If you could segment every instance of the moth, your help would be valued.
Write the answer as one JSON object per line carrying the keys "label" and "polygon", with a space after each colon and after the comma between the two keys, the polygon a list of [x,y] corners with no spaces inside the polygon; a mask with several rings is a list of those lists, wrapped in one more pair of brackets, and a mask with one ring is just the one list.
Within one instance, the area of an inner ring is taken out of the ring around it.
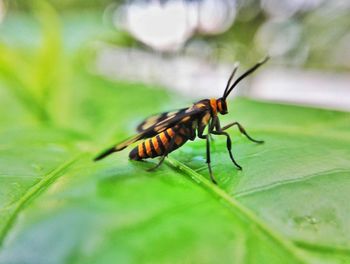
{"label": "moth", "polygon": [[269,59],[267,56],[265,59],[259,62],[245,72],[234,81],[233,78],[239,66],[234,68],[229,78],[222,97],[217,99],[213,98],[200,100],[189,107],[170,112],[166,112],[149,117],[142,122],[137,128],[138,134],[104,151],[93,160],[97,161],[115,152],[121,151],[134,142],[141,141],[137,146],[133,148],[129,154],[130,160],[141,160],[149,158],[162,157],[157,165],[148,170],[153,170],[159,167],[163,162],[167,155],[182,146],[189,140],[193,141],[197,137],[206,140],[206,161],[211,179],[214,184],[218,184],[213,174],[211,166],[210,147],[210,135],[221,135],[226,137],[226,147],[231,160],[240,171],[242,168],[235,160],[231,151],[232,145],[231,136],[225,131],[231,127],[237,126],[240,132],[247,137],[250,141],[261,144],[265,141],[253,139],[239,122],[233,122],[221,127],[218,114],[225,115],[228,113],[227,98],[240,81],[255,71]]}

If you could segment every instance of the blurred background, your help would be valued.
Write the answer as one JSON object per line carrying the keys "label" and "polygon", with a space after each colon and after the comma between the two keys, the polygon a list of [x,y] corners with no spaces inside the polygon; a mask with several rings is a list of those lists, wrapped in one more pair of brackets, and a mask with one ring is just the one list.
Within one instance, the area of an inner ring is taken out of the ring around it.
{"label": "blurred background", "polygon": [[[125,1],[107,0],[53,0],[49,1],[7,0],[0,0],[0,70],[4,81],[21,82],[23,76],[32,75],[24,65],[24,61],[45,66],[40,69],[54,68],[61,63],[60,71],[52,70],[46,77],[46,85],[52,84],[55,80],[61,82],[70,65],[77,63],[88,69],[90,73],[103,76],[109,79],[156,85],[184,95],[193,101],[209,96],[221,97],[228,77],[236,62],[240,62],[240,71],[248,68],[267,55],[271,56],[271,61],[245,82],[233,93],[263,100],[292,103],[341,110],[350,110],[350,0],[149,0],[129,0]],[[30,80],[30,85],[35,87],[35,80]]]}

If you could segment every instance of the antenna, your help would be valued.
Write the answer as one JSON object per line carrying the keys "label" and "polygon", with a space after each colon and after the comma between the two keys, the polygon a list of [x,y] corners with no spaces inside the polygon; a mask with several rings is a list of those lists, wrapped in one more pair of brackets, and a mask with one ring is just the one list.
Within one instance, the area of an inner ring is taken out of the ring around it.
{"label": "antenna", "polygon": [[235,74],[238,69],[239,65],[239,63],[236,63],[232,72],[228,80],[226,87],[224,91],[224,95],[226,94],[227,90],[228,90],[231,83],[232,79],[233,78]]}
{"label": "antenna", "polygon": [[[268,61],[269,59],[269,57],[268,56],[263,59],[263,60],[259,62],[251,68],[249,69],[239,77],[237,79],[227,91],[227,87],[225,90],[223,98],[226,99],[227,97],[231,92],[237,85],[240,81],[252,73],[262,65]],[[230,82],[232,78],[230,76],[229,82]],[[233,71],[235,72],[235,71],[237,68]],[[231,75],[232,77],[232,74]]]}

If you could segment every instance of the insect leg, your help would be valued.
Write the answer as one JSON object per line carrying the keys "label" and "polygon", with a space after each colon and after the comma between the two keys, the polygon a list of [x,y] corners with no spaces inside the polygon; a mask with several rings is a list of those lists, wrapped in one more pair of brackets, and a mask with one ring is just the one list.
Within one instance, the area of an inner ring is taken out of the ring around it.
{"label": "insect leg", "polygon": [[[210,123],[209,124],[209,131],[212,131],[213,130],[215,126],[215,121],[216,123],[215,119],[212,119]],[[210,140],[213,141],[215,140],[211,133],[209,133]]]}
{"label": "insect leg", "polygon": [[168,148],[167,147],[159,162],[157,165],[149,169],[146,170],[148,171],[153,171],[159,167],[163,162],[165,158],[169,153],[172,149],[174,145],[175,141],[175,136],[173,136],[170,141]]}
{"label": "insect leg", "polygon": [[244,128],[241,124],[237,122],[233,122],[233,123],[227,125],[222,128],[221,131],[227,130],[229,128],[235,125],[237,125],[239,129],[239,131],[243,134],[250,140],[253,142],[261,144],[265,142],[262,140],[258,140],[254,139],[250,136],[248,134]]}
{"label": "insect leg", "polygon": [[167,154],[164,154],[161,158],[158,164],[155,166],[149,169],[146,170],[148,171],[153,171],[157,169],[163,162]]}
{"label": "insect leg", "polygon": [[217,185],[217,182],[213,175],[211,167],[211,161],[210,152],[210,148],[209,135],[198,135],[198,137],[202,139],[206,139],[206,163],[208,164],[208,168],[210,176],[211,179],[213,183]]}
{"label": "insect leg", "polygon": [[230,137],[228,133],[223,131],[213,131],[210,133],[217,135],[225,135],[227,139],[227,149],[229,153],[231,159],[235,166],[240,170],[242,170],[242,167],[236,162],[234,158],[231,150],[232,148],[232,142]]}

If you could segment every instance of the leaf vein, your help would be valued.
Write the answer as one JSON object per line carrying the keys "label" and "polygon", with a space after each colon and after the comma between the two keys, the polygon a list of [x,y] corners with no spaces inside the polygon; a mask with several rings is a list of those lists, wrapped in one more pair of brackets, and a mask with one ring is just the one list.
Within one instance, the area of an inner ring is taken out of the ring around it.
{"label": "leaf vein", "polygon": [[53,181],[59,177],[62,172],[74,164],[77,160],[81,158],[83,154],[79,154],[74,157],[63,163],[54,169],[45,176],[36,184],[29,188],[27,192],[14,204],[7,206],[4,210],[8,209],[13,206],[15,207],[13,211],[10,215],[0,233],[0,246],[2,245],[5,238],[7,234],[10,230],[15,220],[20,212],[28,203],[30,201],[38,194],[44,189],[48,187]]}
{"label": "leaf vein", "polygon": [[224,191],[212,183],[203,176],[185,165],[177,160],[169,157],[166,160],[166,162],[169,166],[177,169],[191,177],[195,182],[202,186],[208,191],[217,197],[224,201],[227,206],[236,213],[238,213],[243,217],[257,226],[261,232],[278,244],[287,252],[291,254],[299,263],[308,263],[305,256],[299,251],[291,241],[285,239],[281,236],[272,230],[260,220],[258,219],[256,215],[247,208],[240,204],[237,200],[230,196]]}

